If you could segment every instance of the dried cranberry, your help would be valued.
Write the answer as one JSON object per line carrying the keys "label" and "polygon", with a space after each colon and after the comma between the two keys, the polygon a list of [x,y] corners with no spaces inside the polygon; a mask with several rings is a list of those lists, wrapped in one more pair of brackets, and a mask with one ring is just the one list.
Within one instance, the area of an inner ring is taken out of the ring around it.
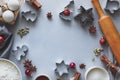
{"label": "dried cranberry", "polygon": [[70,14],[70,10],[69,9],[65,9],[63,13],[64,13],[65,16],[69,16]]}
{"label": "dried cranberry", "polygon": [[30,69],[26,69],[25,72],[26,75],[31,76],[32,73]]}
{"label": "dried cranberry", "polygon": [[101,38],[100,40],[100,44],[102,44],[102,45],[106,43],[104,42],[106,42],[104,38]]}
{"label": "dried cranberry", "polygon": [[3,36],[0,36],[0,43],[4,41],[4,40]]}
{"label": "dried cranberry", "polygon": [[69,66],[71,68],[76,68],[76,64],[73,62],[71,62]]}

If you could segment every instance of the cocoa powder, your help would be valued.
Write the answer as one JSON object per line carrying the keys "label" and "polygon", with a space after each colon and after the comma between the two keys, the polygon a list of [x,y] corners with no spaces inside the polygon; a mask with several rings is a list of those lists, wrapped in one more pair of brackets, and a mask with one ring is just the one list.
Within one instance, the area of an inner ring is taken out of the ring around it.
{"label": "cocoa powder", "polygon": [[34,80],[49,80],[49,78],[48,77],[43,75],[44,76],[39,76]]}

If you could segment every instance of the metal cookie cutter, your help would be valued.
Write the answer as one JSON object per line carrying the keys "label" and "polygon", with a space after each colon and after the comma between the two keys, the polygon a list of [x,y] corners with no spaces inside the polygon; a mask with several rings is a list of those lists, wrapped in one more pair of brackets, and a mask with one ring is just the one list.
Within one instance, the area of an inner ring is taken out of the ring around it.
{"label": "metal cookie cutter", "polygon": [[17,45],[17,50],[12,50],[12,53],[19,62],[21,59],[21,57],[25,57],[28,51],[28,47],[25,45],[24,44],[21,48],[18,46]]}
{"label": "metal cookie cutter", "polygon": [[74,0],[69,1],[71,2],[64,8],[69,8],[71,11],[74,7]]}
{"label": "metal cookie cutter", "polygon": [[61,77],[67,74],[68,74],[68,65],[64,63],[66,62],[62,61],[60,63],[56,63],[56,69],[54,70],[56,74],[57,74]]}
{"label": "metal cookie cutter", "polygon": [[107,0],[106,7],[105,6],[105,11],[109,12],[109,13],[113,14],[118,11],[120,10],[120,4],[119,0]]}
{"label": "metal cookie cutter", "polygon": [[70,1],[70,3],[63,9],[67,9],[70,10],[70,15],[68,16],[64,15],[64,11],[63,11],[59,13],[60,18],[67,21],[71,21],[73,17],[73,12],[74,4],[74,0]]}
{"label": "metal cookie cutter", "polygon": [[91,24],[89,25],[93,24],[94,19],[93,16],[92,12],[92,8],[87,9],[87,10],[82,6],[81,5],[79,10],[80,10],[79,14],[74,17],[76,20],[80,21],[81,25],[84,26],[88,24]]}
{"label": "metal cookie cutter", "polygon": [[27,21],[29,21],[34,22],[37,18],[37,14],[35,12],[31,11],[28,11],[24,12],[23,10],[22,15],[25,19]]}

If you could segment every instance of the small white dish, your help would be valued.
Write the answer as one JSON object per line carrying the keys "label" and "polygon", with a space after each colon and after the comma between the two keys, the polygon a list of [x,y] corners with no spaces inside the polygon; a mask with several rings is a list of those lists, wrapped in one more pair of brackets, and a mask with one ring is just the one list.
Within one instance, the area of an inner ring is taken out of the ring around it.
{"label": "small white dish", "polygon": [[110,78],[108,72],[103,68],[98,66],[94,66],[94,67],[88,69],[85,74],[85,80],[110,80]]}
{"label": "small white dish", "polygon": [[16,64],[11,61],[6,59],[0,58],[0,69],[1,67],[0,72],[0,80],[22,80],[22,77],[21,72],[17,66]]}

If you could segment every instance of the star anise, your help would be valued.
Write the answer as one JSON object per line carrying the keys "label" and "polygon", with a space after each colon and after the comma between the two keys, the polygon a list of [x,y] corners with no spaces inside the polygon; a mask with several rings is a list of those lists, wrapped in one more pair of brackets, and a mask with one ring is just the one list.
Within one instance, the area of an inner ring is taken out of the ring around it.
{"label": "star anise", "polygon": [[96,27],[92,26],[90,26],[89,31],[91,33],[96,33]]}
{"label": "star anise", "polygon": [[26,68],[25,73],[27,76],[31,76],[32,73],[36,71],[37,67],[36,69],[36,66],[33,66],[32,61],[31,61],[27,59],[28,60],[25,60],[24,64],[25,70]]}
{"label": "star anise", "polygon": [[86,65],[84,64],[80,64],[79,68],[80,66],[80,69],[85,69]]}
{"label": "star anise", "polygon": [[37,70],[36,66],[31,66],[30,70],[33,72]]}
{"label": "star anise", "polygon": [[48,11],[47,16],[48,19],[52,18],[52,16],[51,12],[49,12]]}
{"label": "star anise", "polygon": [[33,62],[27,59],[26,61],[25,59],[24,66],[24,67],[28,68],[33,65],[32,64],[31,62]]}

